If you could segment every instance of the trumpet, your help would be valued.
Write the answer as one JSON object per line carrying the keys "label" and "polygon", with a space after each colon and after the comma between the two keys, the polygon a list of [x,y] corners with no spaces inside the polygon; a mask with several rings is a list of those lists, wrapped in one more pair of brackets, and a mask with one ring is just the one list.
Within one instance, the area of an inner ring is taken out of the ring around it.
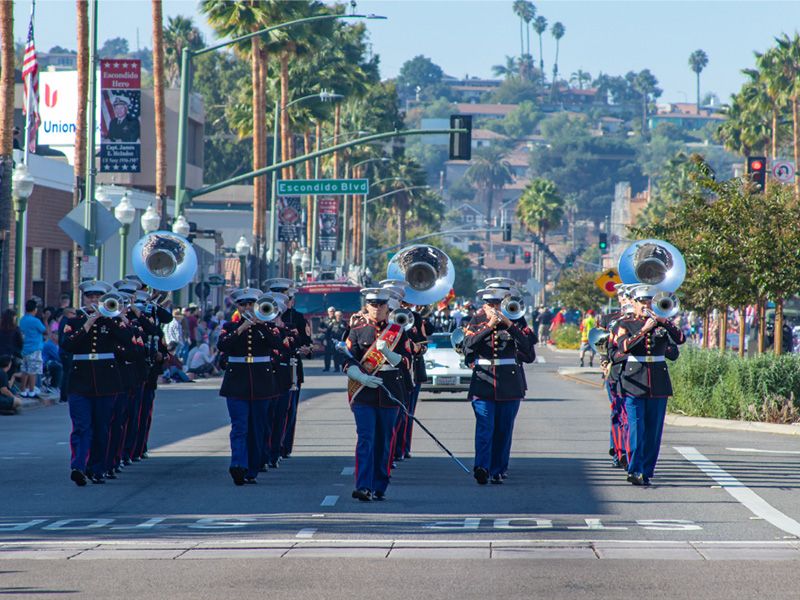
{"label": "trumpet", "polygon": [[450,338],[452,347],[457,354],[462,355],[464,354],[463,346],[465,338],[465,334],[463,329],[459,327],[454,330],[451,334]]}
{"label": "trumpet", "polygon": [[103,316],[109,318],[114,318],[119,317],[122,313],[122,304],[123,302],[122,297],[113,292],[109,292],[100,298],[100,303],[97,308],[98,312]]}
{"label": "trumpet", "polygon": [[97,305],[89,305],[87,306],[83,306],[78,308],[77,311],[78,311],[84,314],[87,318],[91,317],[91,314],[97,311]]}
{"label": "trumpet", "polygon": [[410,330],[414,325],[414,318],[413,314],[410,310],[399,308],[392,311],[389,315],[387,320],[389,324],[395,324],[400,326],[406,331]]}
{"label": "trumpet", "polygon": [[265,322],[272,321],[277,318],[280,313],[278,309],[278,306],[274,299],[270,296],[264,295],[257,300],[253,313],[254,318],[260,321]]}
{"label": "trumpet", "polygon": [[661,291],[654,296],[651,303],[653,316],[669,319],[675,316],[679,311],[679,301],[675,294],[665,291]]}
{"label": "trumpet", "polygon": [[512,321],[516,320],[524,316],[524,309],[525,311],[524,303],[521,299],[513,296],[508,296],[501,302],[500,311],[507,318]]}

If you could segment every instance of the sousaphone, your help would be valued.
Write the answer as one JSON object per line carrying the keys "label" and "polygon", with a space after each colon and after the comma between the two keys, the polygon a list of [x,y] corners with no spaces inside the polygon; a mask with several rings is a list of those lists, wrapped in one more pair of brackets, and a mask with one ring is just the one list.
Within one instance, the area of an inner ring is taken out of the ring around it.
{"label": "sousaphone", "polygon": [[633,243],[625,250],[619,260],[618,269],[621,280],[626,284],[644,284],[654,286],[661,291],[674,292],[681,286],[686,274],[686,266],[684,258],[678,249],[672,245],[664,241],[656,239],[645,239]]}
{"label": "sousaphone", "polygon": [[191,243],[184,237],[169,231],[157,231],[146,235],[137,242],[133,249],[131,258],[134,271],[143,283],[154,289],[166,291],[173,291],[184,287],[194,278],[197,268],[197,256]]}
{"label": "sousaphone", "polygon": [[401,250],[393,256],[387,268],[387,279],[403,279],[407,284],[404,301],[416,305],[429,305],[439,301],[446,297],[452,288],[455,278],[455,270],[452,260],[440,249],[427,245],[412,245]]}

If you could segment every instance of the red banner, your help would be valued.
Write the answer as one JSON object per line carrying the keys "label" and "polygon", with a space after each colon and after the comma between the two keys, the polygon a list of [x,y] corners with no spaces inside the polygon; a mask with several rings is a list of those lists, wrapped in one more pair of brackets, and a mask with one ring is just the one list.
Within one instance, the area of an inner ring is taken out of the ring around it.
{"label": "red banner", "polygon": [[318,205],[319,249],[323,251],[335,251],[337,248],[338,234],[338,208],[339,202],[338,198],[332,197],[322,197],[318,199]]}

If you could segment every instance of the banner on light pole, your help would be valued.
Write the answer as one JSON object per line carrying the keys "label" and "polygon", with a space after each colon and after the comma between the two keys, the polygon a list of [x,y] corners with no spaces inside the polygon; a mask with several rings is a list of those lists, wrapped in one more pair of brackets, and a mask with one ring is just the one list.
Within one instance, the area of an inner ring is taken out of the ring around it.
{"label": "banner on light pole", "polygon": [[318,199],[318,205],[319,249],[322,251],[335,251],[337,246],[338,236],[338,199],[334,197],[324,197]]}

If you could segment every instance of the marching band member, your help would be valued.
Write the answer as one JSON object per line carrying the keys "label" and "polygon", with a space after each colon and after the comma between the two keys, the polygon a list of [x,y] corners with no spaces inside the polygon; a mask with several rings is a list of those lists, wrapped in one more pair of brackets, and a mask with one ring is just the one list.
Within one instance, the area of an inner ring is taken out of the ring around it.
{"label": "marching band member", "polygon": [[522,363],[532,363],[535,359],[535,337],[529,328],[511,321],[500,311],[500,303],[510,292],[501,288],[479,290],[478,295],[484,302],[483,309],[465,329],[464,351],[466,364],[474,364],[469,393],[476,419],[474,476],[479,484],[484,485],[491,479],[492,483],[499,484],[503,482],[502,476],[507,469],[510,453],[514,422],[521,402],[525,394],[525,382]]}
{"label": "marching band member", "polygon": [[278,388],[278,397],[270,403],[268,441],[265,448],[266,464],[271,468],[278,468],[281,457],[281,451],[286,430],[289,407],[292,394],[296,385],[296,368],[291,362],[296,353],[296,341],[291,332],[282,319],[282,315],[285,310],[288,296],[275,292],[271,296],[278,308],[279,315],[270,324],[282,340],[282,346],[273,352],[273,358],[275,362],[276,380]]}
{"label": "marching band member", "polygon": [[132,336],[130,330],[121,321],[101,316],[97,304],[101,297],[112,289],[110,284],[102,281],[86,281],[79,286],[83,295],[86,308],[74,318],[69,320],[64,328],[63,348],[73,356],[68,403],[73,428],[70,437],[72,454],[70,479],[79,486],[85,486],[88,478],[94,483],[104,483],[103,474],[105,470],[110,423],[113,413],[115,396],[122,391],[122,383],[115,355],[119,344],[125,346],[131,343]]}
{"label": "marching band member", "polygon": [[294,295],[296,291],[293,280],[281,278],[276,278],[265,281],[269,291],[287,295],[286,308],[282,315],[282,320],[291,332],[296,342],[291,362],[295,367],[295,385],[290,396],[289,410],[281,454],[281,458],[289,458],[292,452],[296,426],[301,387],[304,380],[304,374],[301,356],[307,356],[311,354],[311,330],[305,316],[294,308]]}
{"label": "marching band member", "polygon": [[650,301],[658,290],[652,286],[642,285],[633,289],[633,296],[635,312],[633,316],[621,319],[616,325],[614,334],[618,358],[626,360],[620,379],[621,393],[624,397],[628,417],[630,450],[628,458],[628,482],[638,486],[648,486],[653,475],[659,452],[668,397],[672,395],[672,387],[665,358],[677,359],[677,346],[685,342],[684,333],[668,319],[657,317],[651,312]]}
{"label": "marching band member", "polygon": [[609,398],[611,415],[610,446],[609,453],[612,457],[612,467],[627,468],[627,456],[629,449],[628,421],[624,398],[619,391],[619,382],[621,371],[625,364],[624,360],[615,359],[617,348],[613,335],[620,320],[627,317],[633,309],[631,296],[628,285],[622,284],[617,284],[616,291],[620,309],[600,316],[597,323],[598,327],[606,330],[610,333],[606,347],[606,353],[600,356],[600,363],[603,370],[604,385]]}
{"label": "marching band member", "polygon": [[246,483],[255,483],[263,458],[263,447],[269,407],[268,401],[275,398],[278,394],[272,361],[273,351],[281,349],[282,341],[275,329],[255,320],[252,316],[255,301],[262,295],[260,290],[252,288],[236,289],[230,296],[243,318],[238,322],[226,322],[218,340],[218,349],[227,356],[227,364],[220,392],[221,396],[226,397],[231,424],[230,442],[231,446],[231,461],[229,471],[235,485],[240,486]]}
{"label": "marching band member", "polygon": [[401,326],[387,324],[389,291],[381,288],[364,288],[361,292],[365,299],[366,322],[351,329],[346,342],[350,355],[345,361],[344,369],[349,379],[348,398],[355,419],[357,436],[356,454],[355,489],[351,496],[361,501],[383,500],[389,483],[391,468],[391,446],[394,427],[404,391],[400,367],[409,368],[411,359],[410,343]]}

